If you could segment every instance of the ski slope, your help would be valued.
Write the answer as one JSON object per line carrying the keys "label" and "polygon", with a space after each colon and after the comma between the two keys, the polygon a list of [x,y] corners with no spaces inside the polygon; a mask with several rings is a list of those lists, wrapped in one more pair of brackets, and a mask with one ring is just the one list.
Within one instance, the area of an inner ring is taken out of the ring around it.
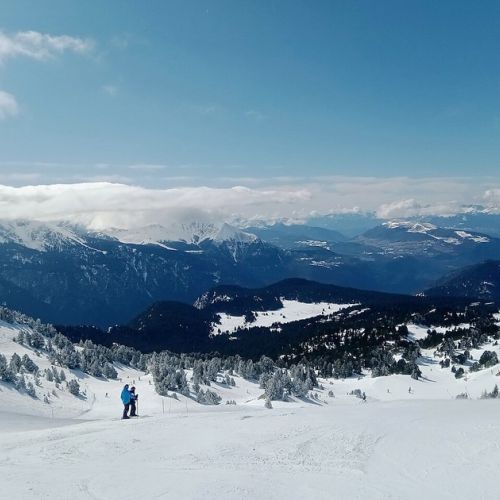
{"label": "ski slope", "polygon": [[[424,377],[417,381],[402,375],[373,378],[368,375],[342,380],[320,380],[323,388],[313,390],[318,398],[294,399],[290,402],[273,402],[273,409],[265,409],[258,385],[236,376],[236,387],[217,384],[210,386],[224,398],[220,406],[203,406],[181,395],[177,399],[162,397],[155,393],[150,376],[127,367],[116,366],[121,380],[98,379],[74,370],[65,370],[68,379],[76,377],[87,396],[79,399],[60,389],[47,405],[40,397],[54,388],[46,379],[36,388],[39,399],[33,399],[0,382],[0,466],[2,481],[2,497],[14,500],[47,499],[55,500],[174,499],[302,499],[306,498],[349,500],[436,499],[498,499],[496,472],[500,458],[500,400],[479,400],[482,390],[490,391],[499,380],[500,365],[456,379],[450,369],[441,369],[431,350],[424,350],[419,363]],[[28,353],[42,369],[51,365],[45,357],[15,343],[12,339],[20,327],[1,323],[0,328],[0,351],[7,356]],[[136,384],[141,418],[122,421],[119,394],[124,383]],[[356,389],[366,392],[367,401],[363,402],[349,393]],[[467,392],[471,400],[455,400],[456,394]],[[499,353],[500,346],[488,345],[482,347]],[[480,350],[471,352],[477,360]],[[237,405],[223,404],[233,399]]]}
{"label": "ski slope", "polygon": [[10,499],[107,499],[275,499],[421,499],[424,491],[426,499],[498,499],[496,473],[500,456],[499,401],[406,401],[362,403],[353,399],[317,404],[291,405],[270,410],[254,407],[217,407],[191,413],[180,412],[128,421],[96,420],[48,428],[48,424],[37,419],[36,425],[46,427],[23,431],[0,426],[0,458],[3,494]]}

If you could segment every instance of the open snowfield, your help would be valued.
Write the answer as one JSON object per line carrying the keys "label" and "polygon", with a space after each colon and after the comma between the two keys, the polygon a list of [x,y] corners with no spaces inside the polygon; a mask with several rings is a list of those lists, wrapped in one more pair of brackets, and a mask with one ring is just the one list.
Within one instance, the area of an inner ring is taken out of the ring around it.
{"label": "open snowfield", "polygon": [[[381,499],[462,499],[498,499],[497,471],[500,458],[500,403],[496,401],[432,401],[362,402],[331,401],[328,405],[294,404],[269,410],[253,407],[219,407],[188,413],[178,412],[130,421],[102,419],[52,427],[53,422],[32,416],[39,430],[10,430],[17,417],[2,419],[0,438],[0,465],[2,473],[2,497],[12,499],[213,499]],[[30,425],[30,419],[24,419],[24,425]]]}
{"label": "open snowfield", "polygon": [[[478,400],[482,390],[491,391],[498,380],[499,366],[477,372],[457,381],[449,369],[441,369],[431,351],[424,351],[420,363],[424,378],[418,381],[402,375],[374,378],[368,376],[343,380],[320,380],[325,389],[316,391],[319,399],[294,400],[290,402],[273,402],[273,409],[265,409],[258,385],[235,376],[236,387],[214,384],[210,387],[223,397],[222,405],[204,406],[182,396],[177,400],[156,395],[149,375],[125,367],[117,367],[121,380],[107,381],[65,369],[68,378],[77,377],[86,397],[77,398],[62,389],[46,404],[41,396],[54,388],[44,378],[36,400],[0,382],[0,444],[1,498],[66,500],[93,499],[107,500],[122,499],[361,499],[500,499],[497,473],[500,456],[500,400]],[[17,329],[3,323],[0,327],[0,352],[6,355],[28,353],[42,369],[50,366],[47,359],[11,341]],[[134,383],[140,396],[139,419],[120,420],[121,407],[119,393],[124,383]],[[354,388],[366,392],[367,403],[349,394]],[[466,391],[472,400],[456,400],[455,395]],[[226,400],[235,400],[237,405],[224,405]],[[499,346],[484,347],[498,352]]]}
{"label": "open snowfield", "polygon": [[339,304],[326,302],[308,303],[293,300],[281,299],[283,306],[281,309],[266,311],[254,311],[255,320],[250,322],[246,321],[245,316],[232,315],[225,313],[219,313],[220,319],[218,323],[212,323],[212,335],[233,333],[240,328],[261,327],[270,327],[276,324],[283,324],[319,316],[327,316],[346,308],[351,307],[358,304]]}

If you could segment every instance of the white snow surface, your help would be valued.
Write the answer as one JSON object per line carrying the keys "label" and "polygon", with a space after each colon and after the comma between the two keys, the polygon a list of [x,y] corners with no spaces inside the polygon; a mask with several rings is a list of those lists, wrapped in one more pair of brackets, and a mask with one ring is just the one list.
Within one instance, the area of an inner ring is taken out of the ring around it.
{"label": "white snow surface", "polygon": [[[419,381],[401,375],[373,378],[368,376],[343,380],[320,380],[325,389],[315,391],[319,398],[273,403],[273,409],[265,409],[258,385],[235,376],[236,387],[211,384],[224,400],[235,400],[238,405],[202,406],[182,396],[177,400],[156,395],[149,376],[129,368],[117,367],[121,380],[111,381],[97,379],[79,372],[65,369],[68,380],[75,376],[87,394],[85,398],[76,398],[60,389],[47,405],[40,397],[55,387],[43,378],[36,400],[0,382],[0,466],[2,482],[1,498],[12,500],[88,500],[184,499],[227,500],[240,499],[417,500],[498,499],[497,471],[500,458],[500,400],[477,400],[484,389],[491,390],[499,380],[500,365],[456,379],[450,369],[442,369],[429,349],[419,361],[423,376]],[[41,369],[51,366],[47,359],[11,341],[20,327],[0,323],[0,352],[7,356],[28,353]],[[139,397],[139,418],[121,422],[120,390],[124,383],[135,384]],[[354,389],[366,391],[367,403],[347,394]],[[473,400],[456,400],[455,396],[466,391]],[[483,347],[499,353],[500,347],[491,344]],[[476,360],[480,351],[472,351]]]}
{"label": "white snow surface", "polygon": [[484,236],[477,235],[473,235],[464,231],[455,231],[455,233],[459,236],[464,239],[469,239],[477,243],[487,243],[491,241],[488,237]]}
{"label": "white snow surface", "polygon": [[409,221],[392,220],[383,223],[382,225],[390,229],[397,229],[402,228],[407,229],[407,232],[416,233],[422,233],[426,234],[430,231],[436,230],[438,227],[430,223],[424,223]]}
{"label": "white snow surface", "polygon": [[421,340],[425,339],[428,335],[428,330],[434,330],[440,334],[456,329],[466,329],[470,328],[470,323],[462,323],[453,327],[433,326],[428,326],[409,323],[407,326],[409,333],[409,337],[414,340]]}
{"label": "white snow surface", "polygon": [[294,300],[280,299],[284,306],[278,310],[262,311],[257,311],[253,312],[256,318],[251,322],[246,322],[245,316],[238,316],[225,313],[219,313],[220,321],[212,324],[211,334],[213,335],[233,333],[240,328],[261,327],[270,327],[276,324],[283,324],[310,318],[320,316],[325,316],[333,314],[343,309],[355,306],[360,304],[339,304],[326,302],[312,303],[307,303]]}
{"label": "white snow surface", "polygon": [[20,220],[14,221],[0,221],[0,244],[12,243],[20,245],[30,249],[42,252],[50,248],[59,248],[66,245],[79,245],[86,246],[84,239],[78,233],[75,228],[61,223],[54,223]]}
{"label": "white snow surface", "polygon": [[384,222],[382,225],[390,229],[405,229],[409,233],[419,233],[424,234],[438,240],[442,240],[446,243],[454,245],[460,245],[465,240],[470,240],[476,243],[487,243],[491,241],[488,237],[481,235],[475,235],[465,231],[457,230],[453,233],[460,238],[456,238],[452,236],[444,237],[432,234],[432,232],[439,228],[431,223],[407,221],[396,220]]}
{"label": "white snow surface", "polygon": [[241,230],[226,223],[217,224],[198,222],[193,222],[188,224],[180,223],[173,223],[168,226],[156,225],[149,225],[141,228],[129,229],[106,229],[104,233],[115,238],[124,243],[141,244],[161,244],[165,242],[182,242],[190,244],[198,244],[209,239],[215,242],[233,241],[241,243],[250,243],[258,239],[255,235]]}

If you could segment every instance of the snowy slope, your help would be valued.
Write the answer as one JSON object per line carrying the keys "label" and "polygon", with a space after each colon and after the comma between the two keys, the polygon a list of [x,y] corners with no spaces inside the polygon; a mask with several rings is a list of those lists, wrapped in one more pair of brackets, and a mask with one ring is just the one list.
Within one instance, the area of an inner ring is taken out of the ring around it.
{"label": "snowy slope", "polygon": [[499,401],[398,401],[387,403],[368,402],[364,404],[352,398],[348,400],[330,399],[325,403],[282,407],[271,410],[243,407],[218,407],[196,412],[179,412],[124,422],[108,420],[88,421],[73,425],[64,420],[60,426],[21,432],[11,420],[0,427],[0,462],[2,466],[2,492],[11,500],[50,498],[55,500],[120,499],[154,498],[161,499],[300,499],[309,498],[342,500],[389,499],[421,500],[423,491],[428,500],[477,498],[492,500],[497,499],[496,473],[500,452],[497,444],[500,438]]}
{"label": "snowy slope", "polygon": [[124,243],[141,244],[161,244],[167,242],[182,242],[190,244],[198,244],[208,240],[216,242],[233,241],[241,243],[251,243],[258,239],[255,235],[242,231],[226,223],[218,224],[196,222],[186,223],[174,223],[168,226],[156,225],[150,225],[142,228],[126,229],[105,229],[106,234],[115,238]]}
{"label": "snowy slope", "polygon": [[295,300],[280,299],[284,306],[278,310],[262,311],[257,311],[253,312],[255,319],[250,322],[246,320],[245,316],[239,316],[223,313],[219,313],[220,321],[212,323],[211,335],[213,335],[233,333],[240,328],[265,327],[269,327],[319,316],[328,316],[345,308],[352,307],[359,304],[339,304],[326,302],[312,303],[306,303]]}
{"label": "snowy slope", "polygon": [[[482,390],[491,390],[499,380],[500,364],[457,379],[450,370],[441,368],[432,350],[424,350],[418,362],[424,376],[418,381],[402,375],[372,378],[369,373],[344,380],[320,380],[322,387],[313,391],[318,397],[273,403],[273,409],[265,409],[259,385],[235,376],[236,387],[212,384],[224,401],[235,400],[237,405],[204,406],[180,395],[176,399],[162,397],[155,393],[150,376],[130,368],[116,366],[121,380],[98,379],[74,370],[64,369],[67,378],[76,377],[86,394],[85,398],[76,398],[42,378],[42,387],[37,387],[38,400],[0,384],[0,464],[2,472],[2,495],[12,500],[49,499],[60,500],[157,498],[162,499],[301,499],[308,498],[345,500],[390,499],[418,500],[424,492],[427,499],[497,499],[496,471],[500,455],[500,419],[500,400],[479,400]],[[48,359],[14,342],[13,338],[23,326],[2,323],[0,327],[0,352],[9,358],[15,352],[29,355],[42,370],[50,366]],[[121,422],[119,394],[123,383],[134,383],[140,396],[140,419]],[[476,360],[485,349],[500,353],[500,346],[491,343],[471,352]],[[356,389],[367,393],[367,403],[349,394]],[[56,393],[47,405],[40,397],[53,389]],[[410,323],[409,332],[417,337],[424,334]],[[469,393],[470,400],[455,400],[456,394]]]}
{"label": "snowy slope", "polygon": [[454,245],[458,245],[468,240],[477,243],[489,243],[490,239],[486,235],[474,234],[461,230],[451,230],[439,228],[433,224],[426,222],[402,221],[389,221],[382,224],[386,228],[394,230],[403,230],[409,233],[419,233]]}
{"label": "snowy slope", "polygon": [[63,223],[50,223],[34,221],[17,220],[15,221],[0,221],[0,244],[13,243],[34,250],[41,251],[45,251],[49,249],[60,249],[67,246],[73,246],[78,245],[87,246],[83,237],[79,235],[76,229]]}
{"label": "snowy slope", "polygon": [[[410,322],[407,326],[410,335],[409,335],[412,340],[421,340],[425,339],[428,335],[428,330],[434,330],[438,333],[444,333],[450,330],[445,327],[441,326],[431,326],[433,327],[419,325],[411,323]],[[466,329],[470,328],[471,325],[468,323],[462,323],[456,326],[457,329],[461,328]]]}

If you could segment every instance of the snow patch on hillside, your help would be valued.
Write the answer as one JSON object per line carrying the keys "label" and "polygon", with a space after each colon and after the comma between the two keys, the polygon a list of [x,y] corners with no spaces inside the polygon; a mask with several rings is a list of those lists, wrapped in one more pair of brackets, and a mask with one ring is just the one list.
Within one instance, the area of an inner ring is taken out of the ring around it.
{"label": "snow patch on hillside", "polygon": [[42,252],[54,248],[60,248],[70,245],[78,245],[87,246],[85,241],[74,228],[61,224],[56,224],[34,221],[19,221],[0,221],[0,244],[12,243],[34,250]]}
{"label": "snow patch on hillside", "polygon": [[428,223],[424,223],[408,221],[399,221],[389,221],[381,224],[389,229],[405,229],[411,233],[422,233],[426,234],[430,231],[436,230],[438,226]]}
{"label": "snow patch on hillside", "polygon": [[382,224],[385,227],[389,229],[402,229],[409,233],[418,233],[423,234],[434,239],[439,240],[451,245],[461,245],[466,240],[467,240],[477,243],[488,243],[492,240],[486,236],[478,234],[472,234],[463,230],[447,231],[439,228],[433,224],[425,222],[403,221],[396,220],[394,221],[389,221]]}
{"label": "snow patch on hillside", "polygon": [[469,239],[477,243],[487,243],[491,241],[488,237],[479,235],[473,235],[464,231],[455,231],[455,233],[459,236],[464,239]]}
{"label": "snow patch on hillside", "polygon": [[149,225],[141,228],[127,229],[107,229],[106,234],[121,241],[122,243],[143,245],[150,244],[162,244],[166,242],[181,242],[189,244],[199,244],[205,241],[212,241],[220,243],[230,241],[241,243],[252,243],[258,239],[255,235],[241,230],[226,223],[217,224],[198,222],[193,222],[188,224],[180,223],[173,223],[168,226],[156,225]]}
{"label": "snow patch on hillside", "polygon": [[306,319],[319,316],[325,316],[333,314],[343,309],[359,305],[360,304],[339,304],[326,302],[312,303],[306,303],[295,300],[280,299],[284,306],[278,310],[252,312],[255,318],[252,322],[247,322],[244,316],[238,316],[225,313],[219,313],[220,321],[212,324],[211,334],[214,335],[233,333],[240,328],[261,327],[270,327],[276,324],[283,324]]}
{"label": "snow patch on hillside", "polygon": [[407,326],[409,333],[409,337],[413,340],[422,340],[428,337],[428,330],[435,330],[437,333],[442,334],[457,329],[469,329],[471,325],[468,323],[462,323],[458,325],[450,327],[438,326],[428,326],[409,323]]}

